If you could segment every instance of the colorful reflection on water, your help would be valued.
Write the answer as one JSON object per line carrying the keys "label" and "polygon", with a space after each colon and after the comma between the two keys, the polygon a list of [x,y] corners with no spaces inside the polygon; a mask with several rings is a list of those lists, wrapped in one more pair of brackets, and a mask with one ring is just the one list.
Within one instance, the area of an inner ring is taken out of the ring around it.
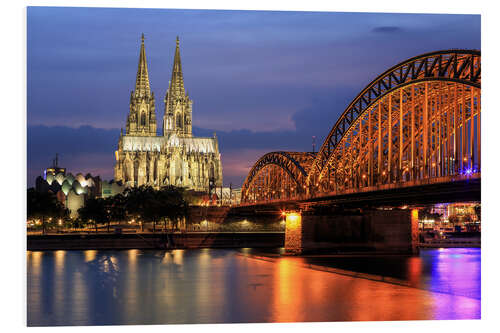
{"label": "colorful reflection on water", "polygon": [[455,249],[424,253],[408,260],[408,278],[428,286],[436,292],[334,274],[300,267],[293,258],[283,258],[272,262],[247,258],[232,250],[201,249],[197,250],[150,251],[133,250],[127,251],[56,251],[28,252],[28,326],[53,325],[157,324],[178,323],[225,323],[374,320],[451,319],[467,319],[480,318],[480,300],[475,293],[480,289],[480,252]]}
{"label": "colorful reflection on water", "polygon": [[388,277],[406,281],[413,287],[460,296],[465,296],[481,300],[481,248],[439,248],[437,249],[421,249],[419,256],[389,255],[322,255],[287,258],[287,259],[303,265],[312,264],[356,272]]}
{"label": "colorful reflection on water", "polygon": [[439,248],[441,249],[423,250],[418,258],[421,259],[421,265],[427,270],[419,276],[421,280],[420,284],[429,290],[457,295],[465,296],[481,300],[481,249],[477,248]]}

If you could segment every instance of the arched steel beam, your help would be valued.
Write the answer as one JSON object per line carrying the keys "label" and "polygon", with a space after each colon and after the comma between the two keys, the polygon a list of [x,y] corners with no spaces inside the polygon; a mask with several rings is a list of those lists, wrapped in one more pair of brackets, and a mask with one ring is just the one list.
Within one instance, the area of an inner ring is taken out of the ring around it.
{"label": "arched steel beam", "polygon": [[313,181],[324,173],[328,165],[329,160],[337,145],[361,115],[382,97],[395,90],[408,85],[429,81],[445,81],[456,82],[478,88],[481,88],[481,53],[477,50],[466,50],[452,49],[427,53],[411,58],[392,67],[380,75],[365,87],[348,106],[330,131],[310,168],[306,184],[311,186]]}
{"label": "arched steel beam", "polygon": [[271,152],[264,155],[256,162],[250,171],[243,184],[242,189],[242,195],[244,195],[248,189],[254,178],[262,169],[269,165],[276,165],[283,169],[298,185],[302,186],[303,184],[299,183],[299,177],[305,180],[307,176],[307,172],[298,161],[293,158],[288,152],[280,151],[276,152]]}

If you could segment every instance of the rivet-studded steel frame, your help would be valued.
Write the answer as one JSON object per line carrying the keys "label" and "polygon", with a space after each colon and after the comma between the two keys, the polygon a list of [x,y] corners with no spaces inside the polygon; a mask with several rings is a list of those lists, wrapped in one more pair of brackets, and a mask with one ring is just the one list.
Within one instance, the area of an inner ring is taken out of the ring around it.
{"label": "rivet-studded steel frame", "polygon": [[242,187],[242,203],[266,200],[283,199],[295,198],[306,193],[305,183],[307,176],[307,168],[313,161],[315,154],[311,153],[277,151],[265,154],[255,164],[250,171]]}
{"label": "rivet-studded steel frame", "polygon": [[333,127],[322,146],[309,172],[306,184],[310,195],[314,196],[326,191],[396,182],[406,178],[411,179],[434,177],[465,172],[480,172],[480,110],[481,60],[480,50],[448,50],[424,54],[405,61],[391,68],[372,81],[349,105]]}
{"label": "rivet-studded steel frame", "polygon": [[[458,177],[480,176],[481,164],[481,119],[481,53],[476,50],[446,50],[424,54],[407,60],[387,70],[365,87],[349,105],[335,124],[317,154],[276,152],[269,153],[260,158],[251,170],[242,188],[242,203],[318,197],[386,186],[410,186],[431,181],[452,181]],[[300,155],[304,160],[298,163]]]}

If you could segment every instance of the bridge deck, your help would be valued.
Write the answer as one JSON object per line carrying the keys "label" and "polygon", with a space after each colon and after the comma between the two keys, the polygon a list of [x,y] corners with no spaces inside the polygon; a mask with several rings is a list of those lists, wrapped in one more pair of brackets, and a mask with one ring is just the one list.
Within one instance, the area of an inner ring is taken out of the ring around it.
{"label": "bridge deck", "polygon": [[471,178],[439,183],[434,182],[415,186],[401,187],[396,187],[351,193],[336,194],[310,198],[300,198],[292,200],[281,201],[259,202],[239,206],[232,208],[238,210],[269,210],[292,209],[304,208],[308,206],[326,204],[360,208],[366,206],[394,206],[424,204],[431,204],[447,202],[477,201],[481,201],[481,178]]}

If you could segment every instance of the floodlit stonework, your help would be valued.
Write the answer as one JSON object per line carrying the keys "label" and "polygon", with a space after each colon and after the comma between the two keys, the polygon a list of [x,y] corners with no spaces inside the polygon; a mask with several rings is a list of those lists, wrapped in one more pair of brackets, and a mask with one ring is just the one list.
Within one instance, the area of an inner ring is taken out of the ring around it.
{"label": "floodlit stonework", "polygon": [[150,88],[144,42],[144,35],[142,38],[135,90],[131,92],[130,109],[126,124],[126,132],[120,134],[118,149],[115,153],[116,162],[115,167],[115,181],[121,181],[128,186],[134,187],[144,185],[150,185],[156,188],[167,185],[180,186],[199,191],[207,191],[212,187],[222,187],[222,169],[217,137],[204,138],[192,137],[192,101],[185,90],[180,56],[179,39],[177,39],[171,80],[164,99],[165,105],[163,120],[163,134],[158,136],[156,126],[155,97]]}

